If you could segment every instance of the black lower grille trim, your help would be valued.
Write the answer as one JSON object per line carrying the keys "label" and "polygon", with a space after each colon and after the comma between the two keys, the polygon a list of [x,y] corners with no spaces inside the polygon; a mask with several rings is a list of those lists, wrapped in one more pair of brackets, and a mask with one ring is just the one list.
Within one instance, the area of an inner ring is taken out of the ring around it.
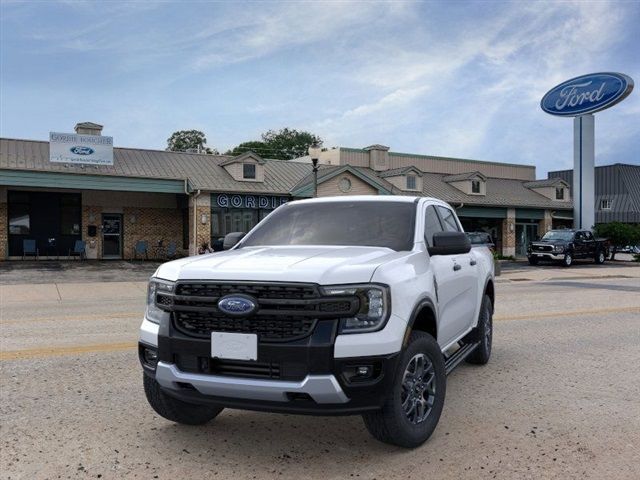
{"label": "black lower grille trim", "polygon": [[188,355],[176,355],[175,361],[177,366],[180,370],[185,372],[225,376],[250,378],[281,379],[281,371],[280,364],[276,362],[263,362],[231,360],[203,357],[196,357]]}
{"label": "black lower grille trim", "polygon": [[245,318],[216,317],[208,313],[196,312],[174,312],[174,325],[177,330],[187,335],[203,338],[209,338],[212,332],[253,333],[258,335],[258,340],[262,342],[283,342],[301,339],[311,335],[316,325],[317,319],[307,317],[276,315],[278,316],[260,316]]}

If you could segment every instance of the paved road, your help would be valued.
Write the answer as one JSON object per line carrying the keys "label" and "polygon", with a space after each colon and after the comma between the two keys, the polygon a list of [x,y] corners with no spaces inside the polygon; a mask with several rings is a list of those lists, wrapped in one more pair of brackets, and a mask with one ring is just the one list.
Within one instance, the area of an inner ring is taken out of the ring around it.
{"label": "paved road", "polygon": [[0,478],[235,478],[351,478],[374,479],[405,478],[637,478],[640,461],[640,269],[632,267],[600,277],[607,271],[595,268],[570,275],[561,270],[528,271],[503,276],[499,285],[493,358],[487,367],[462,366],[449,377],[446,405],[434,436],[422,448],[408,451],[380,444],[369,437],[359,417],[320,418],[234,411],[226,411],[206,427],[176,426],[158,417],[145,403],[134,345],[143,305],[144,285],[138,282],[84,285],[44,299],[20,301],[14,295],[21,287],[6,287],[0,294],[0,435]]}

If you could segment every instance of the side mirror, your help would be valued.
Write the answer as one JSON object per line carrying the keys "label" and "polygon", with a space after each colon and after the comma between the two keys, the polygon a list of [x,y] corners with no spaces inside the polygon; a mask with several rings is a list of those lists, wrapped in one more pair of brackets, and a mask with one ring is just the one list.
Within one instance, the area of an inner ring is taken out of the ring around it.
{"label": "side mirror", "polygon": [[233,232],[228,234],[224,237],[223,246],[223,250],[228,250],[234,247],[246,234],[243,232]]}
{"label": "side mirror", "polygon": [[466,234],[462,232],[438,232],[433,235],[433,246],[429,247],[428,251],[431,256],[438,255],[451,255],[468,253],[471,249],[471,244]]}

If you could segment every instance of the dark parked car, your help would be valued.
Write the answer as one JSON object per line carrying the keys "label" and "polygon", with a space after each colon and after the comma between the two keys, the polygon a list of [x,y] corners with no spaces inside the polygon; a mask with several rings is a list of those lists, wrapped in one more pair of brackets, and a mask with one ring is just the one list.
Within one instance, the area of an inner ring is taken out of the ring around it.
{"label": "dark parked car", "polygon": [[594,238],[592,232],[587,230],[551,230],[544,235],[541,240],[529,243],[527,255],[530,264],[535,265],[542,261],[553,261],[562,263],[566,268],[573,264],[574,259],[591,259],[600,264],[604,263],[608,255],[608,241],[605,239],[598,239]]}
{"label": "dark parked car", "polygon": [[493,254],[495,251],[495,245],[490,234],[485,232],[465,232],[470,241],[473,247],[484,246],[488,247]]}

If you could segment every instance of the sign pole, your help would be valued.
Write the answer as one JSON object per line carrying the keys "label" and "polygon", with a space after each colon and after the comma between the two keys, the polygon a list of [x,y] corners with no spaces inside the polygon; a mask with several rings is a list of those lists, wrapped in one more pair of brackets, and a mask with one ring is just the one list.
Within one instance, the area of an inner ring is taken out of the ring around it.
{"label": "sign pole", "polygon": [[574,117],[574,160],[573,183],[574,219],[574,229],[591,229],[595,223],[594,169],[595,165],[594,132],[595,119],[591,113]]}

